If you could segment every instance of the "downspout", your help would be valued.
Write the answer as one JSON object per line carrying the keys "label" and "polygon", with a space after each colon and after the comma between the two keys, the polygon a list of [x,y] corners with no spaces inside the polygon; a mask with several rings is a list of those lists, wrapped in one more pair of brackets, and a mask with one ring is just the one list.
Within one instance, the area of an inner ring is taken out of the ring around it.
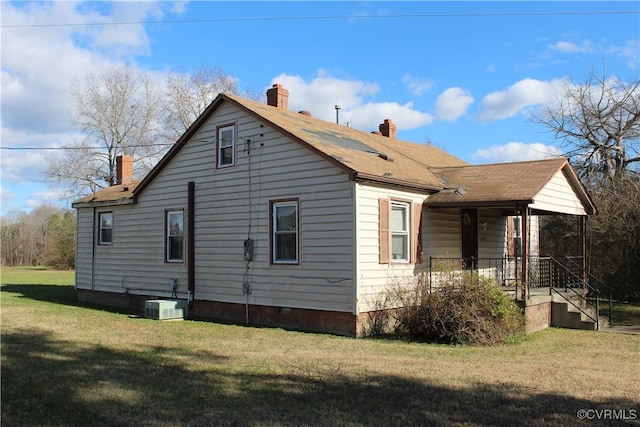
{"label": "downspout", "polygon": [[[95,269],[96,247],[96,235],[98,228],[96,222],[96,207],[92,207],[92,247],[91,270],[91,290],[94,291],[95,289]],[[76,268],[77,271],[77,265]],[[77,287],[77,282],[76,285]]]}
{"label": "downspout", "polygon": [[194,240],[195,236],[195,182],[191,181],[188,182],[187,219],[188,223],[187,234],[187,238],[188,242],[187,247],[187,274],[188,296],[188,302],[191,309],[193,303],[195,288],[195,244]]}

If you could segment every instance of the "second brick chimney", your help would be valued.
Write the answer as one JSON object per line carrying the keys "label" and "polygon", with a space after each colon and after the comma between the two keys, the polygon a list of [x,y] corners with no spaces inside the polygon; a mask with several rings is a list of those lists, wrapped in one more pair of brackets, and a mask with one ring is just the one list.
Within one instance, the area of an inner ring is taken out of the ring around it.
{"label": "second brick chimney", "polygon": [[126,185],[130,184],[133,178],[133,157],[129,155],[121,155],[116,157],[116,181],[114,185]]}
{"label": "second brick chimney", "polygon": [[393,123],[391,119],[385,119],[383,123],[379,125],[379,129],[381,134],[392,139],[396,139],[397,130],[397,126]]}
{"label": "second brick chimney", "polygon": [[268,105],[283,109],[288,109],[288,103],[289,91],[280,84],[274,84],[271,88],[267,90],[267,103]]}

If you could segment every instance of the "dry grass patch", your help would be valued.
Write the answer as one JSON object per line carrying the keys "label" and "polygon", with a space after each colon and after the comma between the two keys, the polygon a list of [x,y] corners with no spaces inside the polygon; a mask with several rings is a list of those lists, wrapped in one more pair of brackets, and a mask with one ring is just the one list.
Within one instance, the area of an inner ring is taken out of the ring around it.
{"label": "dry grass patch", "polygon": [[193,321],[158,322],[130,314],[77,304],[70,273],[64,286],[46,285],[47,277],[36,275],[21,283],[2,271],[2,426],[125,425],[150,426],[271,425],[536,425],[605,425],[609,422],[577,419],[578,409],[640,409],[639,366],[640,336],[552,329],[536,333],[520,344],[483,347],[432,345],[374,339],[358,340],[332,336]]}

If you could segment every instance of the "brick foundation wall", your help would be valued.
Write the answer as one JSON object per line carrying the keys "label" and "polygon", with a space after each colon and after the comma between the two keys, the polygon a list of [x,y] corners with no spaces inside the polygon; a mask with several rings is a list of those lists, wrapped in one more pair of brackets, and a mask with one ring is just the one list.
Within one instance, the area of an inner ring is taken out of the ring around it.
{"label": "brick foundation wall", "polygon": [[144,311],[145,300],[153,298],[137,295],[133,295],[122,293],[116,293],[95,291],[78,289],[78,301],[111,307],[121,308],[134,311]]}
{"label": "brick foundation wall", "polygon": [[[356,317],[352,313],[268,306],[248,305],[249,325],[260,326],[281,327],[287,329],[315,332],[327,333],[352,337],[356,335]],[[198,300],[194,302],[190,312],[190,316],[230,321],[235,323],[246,324],[246,316],[247,307],[243,304],[237,304]]]}
{"label": "brick foundation wall", "polygon": [[528,305],[525,307],[526,327],[527,332],[535,332],[546,328],[551,325],[551,301],[546,301],[536,304]]}
{"label": "brick foundation wall", "polygon": [[[316,332],[355,337],[357,328],[357,317],[351,313],[317,310],[268,306],[248,305],[249,325],[256,326],[281,327],[287,329]],[[197,300],[189,307],[189,317],[223,321],[241,324],[246,324],[246,306],[242,304]],[[145,300],[152,299],[158,299],[157,297],[85,290],[78,289],[78,301],[139,311],[143,314]]]}

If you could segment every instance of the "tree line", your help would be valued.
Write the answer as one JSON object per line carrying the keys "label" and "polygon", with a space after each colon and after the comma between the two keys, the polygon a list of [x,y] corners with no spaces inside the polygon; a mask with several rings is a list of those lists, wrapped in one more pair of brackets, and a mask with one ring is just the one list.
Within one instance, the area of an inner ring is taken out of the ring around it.
{"label": "tree line", "polygon": [[76,220],[74,211],[61,209],[51,205],[41,205],[30,212],[14,211],[0,218],[0,240],[2,247],[0,254],[0,262],[2,266],[35,266],[44,265],[59,269],[75,269],[75,252]]}

